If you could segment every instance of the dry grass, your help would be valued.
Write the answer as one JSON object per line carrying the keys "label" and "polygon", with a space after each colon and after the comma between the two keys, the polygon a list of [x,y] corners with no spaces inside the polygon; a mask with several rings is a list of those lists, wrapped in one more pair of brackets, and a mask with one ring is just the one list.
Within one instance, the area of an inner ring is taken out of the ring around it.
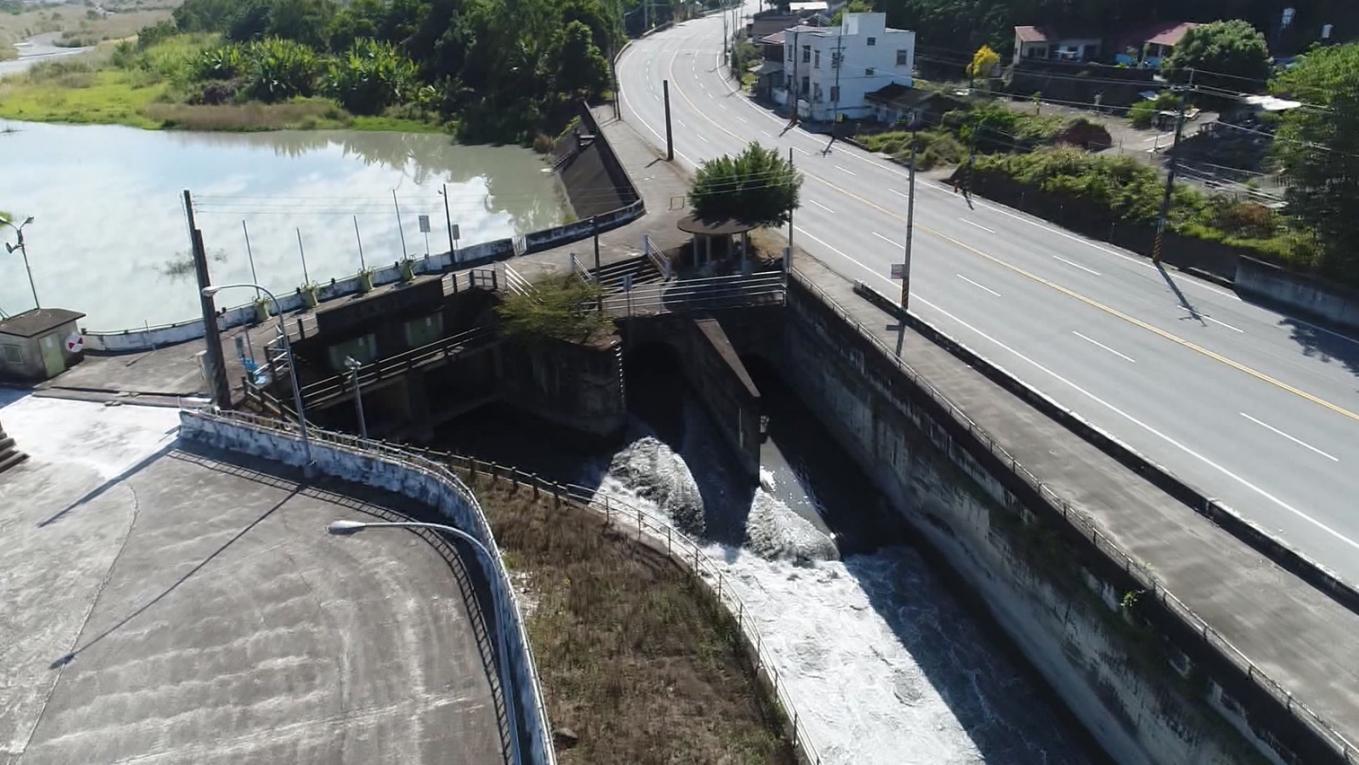
{"label": "dry grass", "polygon": [[171,103],[155,103],[147,105],[142,111],[149,118],[168,128],[217,131],[253,131],[291,128],[306,129],[320,127],[337,127],[349,124],[351,116],[330,101],[314,100],[271,104],[256,102],[220,105],[198,105]]}
{"label": "dry grass", "polygon": [[666,558],[605,528],[599,516],[579,509],[553,509],[549,495],[537,502],[525,487],[512,494],[505,481],[494,487],[484,477],[476,487],[513,574],[527,577],[528,626],[553,726],[572,729],[580,738],[576,746],[558,751],[563,763],[793,763],[792,750],[781,734],[783,720],[759,685],[740,648],[733,621],[692,578]]}

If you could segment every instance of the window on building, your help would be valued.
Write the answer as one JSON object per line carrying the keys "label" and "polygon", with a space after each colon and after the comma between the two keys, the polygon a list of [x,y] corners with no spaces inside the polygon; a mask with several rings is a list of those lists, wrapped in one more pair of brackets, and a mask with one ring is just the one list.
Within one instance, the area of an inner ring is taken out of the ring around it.
{"label": "window on building", "polygon": [[834,103],[838,103],[840,99],[840,90],[839,86],[831,86],[830,91],[830,100]]}
{"label": "window on building", "polygon": [[803,76],[801,79],[801,83],[799,91],[799,95],[805,95],[810,91],[809,78],[808,76]]}
{"label": "window on building", "polygon": [[909,51],[904,49],[899,49],[896,53],[896,66],[906,66],[908,63]]}
{"label": "window on building", "polygon": [[816,50],[814,54],[814,68],[820,68],[821,54],[820,50]]}
{"label": "window on building", "polygon": [[866,41],[867,46],[872,47],[876,45],[876,38],[869,36]]}
{"label": "window on building", "polygon": [[867,67],[865,70],[865,75],[870,77],[875,75],[875,69],[872,67]]}
{"label": "window on building", "polygon": [[6,364],[19,365],[23,364],[23,353],[18,345],[7,345],[0,346],[0,355]]}
{"label": "window on building", "polygon": [[435,342],[443,336],[442,314],[437,313],[428,316],[407,321],[405,325],[405,338],[409,348],[418,348]]}
{"label": "window on building", "polygon": [[832,68],[839,68],[841,64],[842,60],[842,54],[840,51],[832,52]]}
{"label": "window on building", "polygon": [[816,83],[813,87],[813,102],[820,102],[822,94],[822,89],[820,84]]}
{"label": "window on building", "polygon": [[802,48],[802,63],[809,63],[811,59],[811,45],[804,45]]}
{"label": "window on building", "polygon": [[791,62],[794,57],[794,48],[791,46],[787,46],[785,52],[785,60]]}
{"label": "window on building", "polygon": [[368,334],[330,346],[328,350],[329,360],[333,370],[341,373],[346,371],[345,360],[351,357],[362,363],[367,364],[377,359],[377,346],[374,334]]}

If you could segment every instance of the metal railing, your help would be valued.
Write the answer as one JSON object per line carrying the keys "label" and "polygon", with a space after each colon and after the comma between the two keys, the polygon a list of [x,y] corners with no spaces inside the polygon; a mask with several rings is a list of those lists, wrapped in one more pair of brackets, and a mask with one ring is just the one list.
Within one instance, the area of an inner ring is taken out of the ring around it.
{"label": "metal railing", "polygon": [[504,285],[507,290],[523,297],[532,297],[537,290],[535,286],[530,281],[519,274],[518,271],[507,263],[502,264],[505,274]]}
{"label": "metal railing", "polygon": [[578,257],[575,253],[570,253],[571,272],[583,281],[590,284],[596,283],[596,276],[582,264]]}
{"label": "metal railing", "polygon": [[[436,341],[359,367],[357,374],[357,386],[361,390],[377,382],[401,375],[413,370],[450,359],[461,352],[483,344],[488,340],[495,338],[495,331],[486,327],[478,327]],[[355,385],[354,373],[345,372],[302,386],[302,398],[307,406],[324,406],[353,392]]]}
{"label": "metal railing", "polygon": [[747,276],[738,275],[700,278],[645,284],[626,291],[614,291],[602,297],[602,309],[614,315],[655,314],[783,304],[786,292],[782,271],[770,271]]}
{"label": "metal railing", "polygon": [[1095,521],[1075,508],[1021,464],[985,430],[974,422],[944,394],[917,373],[868,328],[854,318],[832,297],[795,269],[791,275],[799,285],[812,293],[840,319],[866,339],[918,389],[922,391],[1017,477],[1062,515],[1063,519],[1118,565],[1148,593],[1189,626],[1262,690],[1288,709],[1301,713],[1298,718],[1338,752],[1346,762],[1359,762],[1359,748],[1322,716],[1298,700],[1192,609],[1166,588],[1147,567],[1135,560],[1099,529]]}
{"label": "metal railing", "polygon": [[757,676],[762,673],[790,727],[790,739],[805,761],[819,765],[821,758],[805,727],[777,667],[768,656],[762,635],[743,601],[727,584],[729,578],[702,550],[697,541],[675,526],[662,514],[616,499],[585,486],[548,481],[537,475],[514,468],[446,452],[408,447],[409,452],[448,464],[474,481],[479,476],[486,476],[493,482],[504,480],[532,491],[535,496],[551,496],[553,500],[602,515],[606,522],[604,530],[621,524],[636,530],[638,542],[649,542],[653,549],[663,552],[692,574],[728,612],[747,644]]}
{"label": "metal railing", "polygon": [[[369,455],[427,475],[449,486],[470,509],[475,528],[462,529],[478,538],[494,554],[497,564],[489,575],[497,578],[500,589],[504,594],[509,625],[497,618],[497,628],[512,628],[519,639],[528,660],[526,670],[529,676],[535,703],[532,712],[537,719],[540,733],[544,737],[545,761],[550,765],[556,761],[551,739],[551,730],[536,664],[519,604],[500,549],[475,493],[446,464],[431,459],[425,454],[390,444],[384,441],[366,440],[356,436],[312,427],[308,433],[313,442],[346,451]],[[272,432],[291,440],[297,437],[299,433],[282,420],[244,412],[194,412],[195,417],[238,424]],[[502,689],[503,694],[513,693],[514,689]],[[509,702],[506,698],[505,703],[508,714]]]}

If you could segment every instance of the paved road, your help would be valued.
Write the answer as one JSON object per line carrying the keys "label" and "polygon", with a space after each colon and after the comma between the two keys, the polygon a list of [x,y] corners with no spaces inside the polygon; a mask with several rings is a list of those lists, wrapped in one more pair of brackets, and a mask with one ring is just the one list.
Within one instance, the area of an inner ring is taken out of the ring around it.
{"label": "paved road", "polygon": [[92,49],[88,47],[62,47],[52,44],[61,36],[57,31],[34,36],[16,44],[15,47],[18,52],[18,58],[8,61],[0,62],[0,77],[23,72],[38,63],[79,54]]}
{"label": "paved road", "polygon": [[[911,293],[911,309],[1006,368],[1021,379],[1116,436],[1348,579],[1359,583],[1359,515],[1350,499],[1359,494],[1359,341],[1254,305],[1215,285],[1155,268],[1147,259],[1079,236],[1018,212],[977,198],[971,206],[942,183],[921,179],[918,185]],[[894,295],[900,284],[887,278],[891,262],[900,262],[905,229],[905,169],[852,147],[838,145],[824,155],[827,138],[796,129],[783,132],[786,121],[740,96],[720,68],[722,19],[709,16],[633,43],[618,62],[624,117],[664,147],[662,79],[669,79],[677,161],[688,167],[755,142],[789,152],[806,179],[795,219],[795,241],[834,270]]]}

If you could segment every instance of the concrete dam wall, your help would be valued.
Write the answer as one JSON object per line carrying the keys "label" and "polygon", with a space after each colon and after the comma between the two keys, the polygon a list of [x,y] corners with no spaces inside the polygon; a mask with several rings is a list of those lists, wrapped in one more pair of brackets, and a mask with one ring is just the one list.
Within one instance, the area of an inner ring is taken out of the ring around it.
{"label": "concrete dam wall", "polygon": [[[1150,607],[1137,608],[1138,585],[1096,542],[1070,533],[1070,526],[1045,498],[1027,488],[964,426],[819,296],[796,279],[791,281],[780,355],[785,378],[889,499],[896,513],[983,602],[999,625],[1109,754],[1122,763],[1232,763],[1284,761],[1258,742],[1278,733],[1283,740],[1297,740],[1287,711],[1274,712],[1214,654]],[[1260,730],[1262,718],[1280,726],[1274,731]]]}

